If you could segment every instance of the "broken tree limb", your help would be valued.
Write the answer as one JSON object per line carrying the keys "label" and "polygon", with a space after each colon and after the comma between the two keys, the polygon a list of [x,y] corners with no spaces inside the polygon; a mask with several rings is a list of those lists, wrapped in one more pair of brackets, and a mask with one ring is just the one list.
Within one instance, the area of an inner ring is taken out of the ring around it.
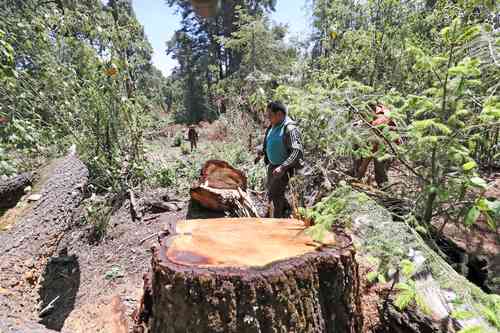
{"label": "broken tree limb", "polygon": [[139,220],[142,218],[142,214],[138,208],[134,193],[132,189],[129,189],[128,192],[129,192],[130,206],[131,216],[133,221]]}
{"label": "broken tree limb", "polygon": [[302,222],[293,220],[261,219],[248,218],[244,219],[224,219],[192,220],[178,223],[174,237],[170,235],[160,239],[160,245],[153,250],[150,288],[145,282],[145,301],[149,302],[149,307],[141,306],[142,311],[148,316],[137,315],[142,326],[147,319],[150,332],[229,332],[342,332],[351,333],[360,332],[362,321],[360,308],[358,267],[354,259],[354,251],[352,247],[341,250],[344,240],[339,239],[329,246],[317,246],[305,232]]}
{"label": "broken tree limb", "polygon": [[34,178],[34,174],[31,172],[27,172],[11,177],[7,178],[6,180],[0,181],[0,208],[10,208],[15,206],[19,200],[24,194],[24,189],[28,186],[32,185]]}
{"label": "broken tree limb", "polygon": [[[36,321],[37,317],[37,305],[40,300],[39,290],[44,286],[44,272],[50,258],[60,252],[59,243],[66,232],[71,229],[75,221],[74,217],[83,198],[83,193],[88,181],[88,171],[85,165],[75,156],[73,154],[52,163],[48,168],[47,175],[42,177],[45,181],[41,184],[40,199],[33,204],[8,231],[0,233],[0,288],[4,288],[10,292],[8,296],[0,295],[0,316],[5,315]],[[44,302],[49,300],[42,300],[41,308],[45,306]]]}
{"label": "broken tree limb", "polygon": [[141,245],[145,242],[155,237],[156,236],[158,236],[158,233],[153,233],[149,235],[150,236],[144,237],[144,238],[140,240],[139,244]]}
{"label": "broken tree limb", "polygon": [[48,305],[39,312],[39,317],[42,317],[50,312],[54,309],[54,305],[60,297],[60,295],[59,295],[53,299]]}

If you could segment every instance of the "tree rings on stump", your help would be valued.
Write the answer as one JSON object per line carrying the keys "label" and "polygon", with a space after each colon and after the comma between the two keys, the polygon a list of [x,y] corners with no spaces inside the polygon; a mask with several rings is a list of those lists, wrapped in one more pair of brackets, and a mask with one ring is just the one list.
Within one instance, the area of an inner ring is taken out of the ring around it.
{"label": "tree rings on stump", "polygon": [[153,314],[149,321],[151,332],[304,332],[360,332],[362,321],[360,314],[358,270],[348,238],[330,238],[328,246],[316,244],[305,232],[301,222],[294,220],[259,219],[232,219],[193,220],[179,223],[175,233],[161,239],[160,245],[153,252],[149,313]]}

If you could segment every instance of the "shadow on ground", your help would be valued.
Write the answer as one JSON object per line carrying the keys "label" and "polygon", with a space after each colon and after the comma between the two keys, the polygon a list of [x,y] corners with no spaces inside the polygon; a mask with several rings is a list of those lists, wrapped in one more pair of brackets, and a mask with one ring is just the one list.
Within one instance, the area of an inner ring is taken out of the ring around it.
{"label": "shadow on ground", "polygon": [[189,204],[187,212],[186,217],[187,220],[194,219],[208,219],[223,218],[227,216],[224,212],[219,212],[207,209],[203,207],[198,203],[191,200]]}
{"label": "shadow on ground", "polygon": [[76,296],[80,286],[80,266],[76,255],[68,256],[66,252],[62,252],[58,257],[52,257],[47,265],[43,275],[42,286],[39,292],[42,303],[40,307],[41,313],[41,323],[50,329],[60,331],[63,327],[65,321],[75,307]]}

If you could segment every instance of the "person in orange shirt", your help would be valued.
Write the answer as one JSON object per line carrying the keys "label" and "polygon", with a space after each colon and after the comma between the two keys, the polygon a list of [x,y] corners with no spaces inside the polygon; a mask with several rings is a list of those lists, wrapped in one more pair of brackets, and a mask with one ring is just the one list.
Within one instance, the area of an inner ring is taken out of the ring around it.
{"label": "person in orange shirt", "polygon": [[[372,141],[372,156],[356,160],[354,165],[355,171],[355,178],[362,179],[365,175],[372,158],[374,161],[375,179],[378,186],[381,187],[388,181],[387,173],[392,161],[389,158],[381,161],[376,158],[373,158],[373,155],[378,152],[381,138],[377,134],[377,138]],[[369,104],[374,114],[374,118],[370,123],[371,126],[376,127],[383,125],[387,125],[389,129],[394,131],[397,130],[395,122],[388,116],[389,110],[384,105],[380,103]],[[399,138],[395,144],[400,144]]]}

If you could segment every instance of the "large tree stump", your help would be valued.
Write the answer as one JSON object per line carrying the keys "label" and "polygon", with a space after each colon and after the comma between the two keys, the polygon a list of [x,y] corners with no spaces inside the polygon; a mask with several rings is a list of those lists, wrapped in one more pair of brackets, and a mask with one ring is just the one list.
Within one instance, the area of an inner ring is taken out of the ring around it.
{"label": "large tree stump", "polygon": [[[50,165],[48,175],[42,175],[44,180],[41,186],[40,197],[8,231],[0,233],[0,316],[11,316],[35,321],[39,320],[37,312],[46,307],[53,301],[53,308],[57,311],[64,302],[71,302],[75,299],[68,289],[59,291],[59,299],[45,299],[44,295],[50,295],[47,290],[51,283],[46,280],[45,272],[48,266],[53,267],[55,262],[67,259],[59,245],[61,239],[74,223],[74,216],[83,197],[83,192],[88,180],[88,171],[85,165],[74,155],[70,155]],[[66,278],[71,277],[73,273],[78,275],[79,271],[76,267],[72,272],[66,274]],[[47,264],[53,262],[52,266]]]}
{"label": "large tree stump", "polygon": [[201,171],[200,179],[192,187],[190,193],[192,200],[198,202],[201,206],[214,211],[223,212],[230,212],[234,213],[238,216],[253,216],[257,217],[258,213],[250,197],[246,192],[247,186],[247,179],[243,172],[232,167],[227,162],[216,160],[211,160],[206,162]]}
{"label": "large tree stump", "polygon": [[27,172],[11,177],[7,178],[6,180],[0,181],[0,208],[10,208],[16,205],[18,201],[24,194],[24,189],[32,183],[33,179],[33,173]]}
{"label": "large tree stump", "polygon": [[254,219],[236,219],[194,220],[177,224],[176,234],[161,238],[160,246],[153,251],[151,291],[146,300],[151,306],[150,328],[152,333],[169,332],[325,332],[360,332],[362,321],[359,300],[358,268],[354,258],[354,252],[346,239],[337,240],[329,246],[319,246],[306,235],[302,224],[294,220]]}

